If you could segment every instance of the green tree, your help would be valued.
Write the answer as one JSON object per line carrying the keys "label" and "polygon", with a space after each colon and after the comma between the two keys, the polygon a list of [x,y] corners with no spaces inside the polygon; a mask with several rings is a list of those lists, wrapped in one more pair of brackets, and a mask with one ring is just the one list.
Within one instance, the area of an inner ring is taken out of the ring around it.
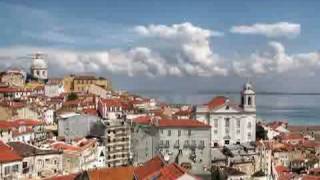
{"label": "green tree", "polygon": [[76,93],[72,92],[69,94],[68,93],[67,100],[70,101],[78,99],[78,95]]}
{"label": "green tree", "polygon": [[267,138],[267,131],[259,124],[257,124],[256,129],[256,136],[257,140],[263,139],[262,140],[268,139]]}

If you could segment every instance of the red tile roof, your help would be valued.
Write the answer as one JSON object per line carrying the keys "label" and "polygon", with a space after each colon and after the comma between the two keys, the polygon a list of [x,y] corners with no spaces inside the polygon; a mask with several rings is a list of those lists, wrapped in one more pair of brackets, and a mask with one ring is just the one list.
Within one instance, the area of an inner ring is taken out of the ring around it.
{"label": "red tile roof", "polygon": [[128,109],[130,108],[130,104],[121,99],[117,99],[113,98],[115,99],[101,99],[101,101],[104,106],[111,107],[122,107],[124,109]]}
{"label": "red tile roof", "polygon": [[289,180],[294,179],[295,175],[296,174],[289,173],[285,173],[287,174],[281,174],[278,178],[277,180]]}
{"label": "red tile roof", "polygon": [[73,180],[79,175],[77,174],[71,174],[67,175],[64,175],[51,177],[44,180]]}
{"label": "red tile roof", "polygon": [[304,138],[304,136],[302,134],[298,133],[284,133],[280,135],[281,140],[303,140]]}
{"label": "red tile roof", "polygon": [[187,172],[184,169],[175,163],[171,163],[173,164],[170,164],[161,169],[160,174],[159,180],[175,180],[185,174]]}
{"label": "red tile roof", "polygon": [[0,142],[0,163],[4,163],[17,161],[21,161],[22,159],[22,157],[17,154],[19,153],[17,153],[9,146],[1,141]]}
{"label": "red tile roof", "polygon": [[162,119],[157,122],[159,123],[155,125],[158,127],[179,127],[196,128],[209,128],[212,126],[203,123],[199,121],[191,119],[183,119],[179,120],[169,119]]}
{"label": "red tile roof", "polygon": [[158,174],[163,166],[164,166],[164,163],[161,157],[159,156],[155,156],[155,157],[146,162],[141,166],[135,168],[134,171],[135,175],[138,180],[150,179],[153,176]]}
{"label": "red tile roof", "polygon": [[205,105],[207,105],[209,109],[213,109],[221,106],[225,104],[226,100],[228,100],[228,98],[223,96],[218,96],[216,97],[215,97],[210,101]]}
{"label": "red tile roof", "polygon": [[128,167],[119,167],[109,168],[105,168],[90,170],[87,171],[90,180],[133,180],[134,178],[134,168],[130,166]]}
{"label": "red tile roof", "polygon": [[134,118],[133,121],[134,123],[141,124],[150,124],[151,120],[151,117],[149,116],[139,116],[141,117]]}
{"label": "red tile roof", "polygon": [[105,106],[120,107],[124,104],[123,103],[120,99],[101,99],[101,101]]}
{"label": "red tile roof", "polygon": [[283,173],[288,173],[289,171],[287,168],[281,165],[277,166],[276,165],[275,169],[278,175],[285,174]]}
{"label": "red tile roof", "polygon": [[23,119],[18,119],[18,120],[2,121],[0,121],[0,129],[7,129],[16,128],[22,126],[35,126],[40,125],[45,123],[39,120]]}

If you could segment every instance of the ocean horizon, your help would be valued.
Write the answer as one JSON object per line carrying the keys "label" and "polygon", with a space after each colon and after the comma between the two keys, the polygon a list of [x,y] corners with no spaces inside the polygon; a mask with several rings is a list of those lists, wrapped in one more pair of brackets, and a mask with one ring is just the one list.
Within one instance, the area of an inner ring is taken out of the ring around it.
{"label": "ocean horizon", "polygon": [[[283,92],[258,92],[256,96],[257,112],[257,118],[267,121],[278,121],[276,120],[287,121],[291,125],[320,125],[320,93],[309,93],[291,92],[287,93]],[[182,92],[182,93],[167,91],[136,91],[135,93],[139,95],[146,96],[151,98],[155,98],[161,101],[174,104],[192,104],[194,105],[208,103],[213,97],[221,95],[230,97],[233,100],[239,103],[240,101],[240,92],[222,92],[217,91],[197,92]]]}

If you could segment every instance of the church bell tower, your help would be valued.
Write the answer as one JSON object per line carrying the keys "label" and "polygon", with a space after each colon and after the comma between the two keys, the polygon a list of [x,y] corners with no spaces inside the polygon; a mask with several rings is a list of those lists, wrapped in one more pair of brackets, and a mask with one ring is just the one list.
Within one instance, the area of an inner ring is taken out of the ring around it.
{"label": "church bell tower", "polygon": [[251,83],[248,81],[249,82],[245,83],[241,92],[241,105],[244,111],[247,112],[256,112],[256,104],[255,99],[256,101],[255,92]]}

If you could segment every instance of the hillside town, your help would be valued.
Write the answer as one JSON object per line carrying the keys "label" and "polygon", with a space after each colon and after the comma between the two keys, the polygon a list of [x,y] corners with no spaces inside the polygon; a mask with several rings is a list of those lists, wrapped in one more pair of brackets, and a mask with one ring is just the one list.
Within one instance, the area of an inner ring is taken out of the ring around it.
{"label": "hillside town", "polygon": [[11,67],[0,73],[0,179],[7,180],[19,179],[24,180],[34,179],[59,180],[85,179],[94,180],[108,179],[113,180],[196,180],[200,179],[243,180],[252,179],[256,180],[285,179],[312,180],[320,179],[320,127],[314,126],[292,126],[286,120],[272,121],[261,120],[257,117],[256,96],[255,88],[251,82],[244,82],[243,87],[239,87],[239,101],[225,96],[212,97],[201,104],[171,104],[154,99],[114,89],[109,79],[92,74],[72,74],[61,77],[50,77],[48,62],[43,54],[37,53],[32,58],[32,64],[28,72],[20,68]]}

